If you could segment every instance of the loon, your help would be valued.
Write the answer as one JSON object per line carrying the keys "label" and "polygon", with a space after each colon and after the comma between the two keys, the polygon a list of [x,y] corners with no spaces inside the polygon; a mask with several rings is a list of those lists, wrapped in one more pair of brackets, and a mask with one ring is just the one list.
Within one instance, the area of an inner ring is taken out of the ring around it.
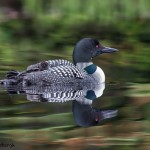
{"label": "loon", "polygon": [[50,60],[42,62],[28,66],[26,70],[22,72],[18,72],[13,70],[8,72],[7,75],[7,79],[1,80],[1,84],[16,84],[20,83],[24,86],[37,85],[50,85],[60,83],[66,84],[71,83],[69,84],[77,83],[81,85],[82,84],[83,85],[89,83],[101,83],[105,82],[105,75],[102,69],[94,64],[93,65],[92,58],[93,58],[104,53],[110,53],[118,51],[118,50],[114,48],[106,47],[102,46],[98,40],[93,38],[84,38],[77,42],[77,43],[73,51],[73,63],[72,63],[67,60]]}

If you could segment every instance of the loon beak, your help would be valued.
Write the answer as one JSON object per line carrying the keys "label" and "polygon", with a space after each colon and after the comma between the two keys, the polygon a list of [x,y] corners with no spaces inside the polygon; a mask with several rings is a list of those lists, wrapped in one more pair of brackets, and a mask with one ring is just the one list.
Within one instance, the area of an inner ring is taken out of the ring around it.
{"label": "loon beak", "polygon": [[118,51],[117,49],[108,47],[102,47],[100,50],[101,53],[112,53]]}
{"label": "loon beak", "polygon": [[104,53],[112,53],[118,51],[117,49],[108,47],[101,46],[101,47],[96,50],[96,55],[95,53],[94,57]]}

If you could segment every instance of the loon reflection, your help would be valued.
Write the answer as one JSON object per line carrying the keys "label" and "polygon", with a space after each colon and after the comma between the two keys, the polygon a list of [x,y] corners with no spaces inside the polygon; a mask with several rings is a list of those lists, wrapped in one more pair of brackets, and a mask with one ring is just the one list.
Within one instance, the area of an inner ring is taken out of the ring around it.
{"label": "loon reflection", "polygon": [[61,84],[57,84],[49,86],[30,86],[26,87],[9,85],[5,85],[5,87],[9,94],[26,94],[27,98],[27,100],[34,102],[61,102],[72,101],[72,110],[74,118],[75,121],[77,125],[84,127],[92,126],[96,125],[100,123],[104,120],[110,118],[116,117],[117,115],[117,110],[106,110],[96,109],[92,107],[92,103],[99,97],[102,96],[103,92],[105,88],[105,83],[100,83],[102,84],[91,84],[87,86],[80,86],[78,83],[78,86],[68,85]]}

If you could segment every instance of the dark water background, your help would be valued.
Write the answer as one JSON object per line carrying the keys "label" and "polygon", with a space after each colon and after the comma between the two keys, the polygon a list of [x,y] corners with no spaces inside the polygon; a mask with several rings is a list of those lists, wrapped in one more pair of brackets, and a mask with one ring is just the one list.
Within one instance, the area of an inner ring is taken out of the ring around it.
{"label": "dark water background", "polygon": [[[111,54],[104,54],[94,59],[93,62],[102,68],[106,76],[106,85],[103,95],[99,98],[93,101],[93,108],[110,109],[114,108],[118,110],[118,114],[117,118],[103,122],[100,125],[87,128],[78,127],[73,119],[72,110],[72,100],[65,103],[46,103],[32,102],[27,100],[25,94],[15,95],[8,94],[5,89],[0,88],[0,148],[10,148],[10,145],[14,144],[13,149],[77,149],[97,150],[102,149],[121,150],[125,149],[129,150],[133,149],[146,150],[150,149],[150,70],[150,28],[149,1],[144,0],[140,1],[114,1],[110,3],[108,0],[101,3],[98,1],[93,2],[87,1],[84,5],[78,1],[66,1],[62,3],[53,1],[43,2],[41,1],[37,2],[33,0],[31,4],[30,0],[22,4],[21,9],[17,9],[17,7],[9,12],[1,11],[0,34],[0,79],[4,78],[7,71],[12,69],[19,70],[23,70],[29,65],[43,60],[60,59],[66,59],[72,61],[72,51],[74,46],[77,41],[84,37],[93,37],[99,39],[103,45],[113,47],[119,49],[119,52]],[[1,7],[15,7],[7,4],[0,4]],[[29,13],[23,14],[22,10]],[[136,8],[131,7],[136,4]],[[110,8],[108,12],[105,8]],[[6,146],[5,144],[11,144]]]}

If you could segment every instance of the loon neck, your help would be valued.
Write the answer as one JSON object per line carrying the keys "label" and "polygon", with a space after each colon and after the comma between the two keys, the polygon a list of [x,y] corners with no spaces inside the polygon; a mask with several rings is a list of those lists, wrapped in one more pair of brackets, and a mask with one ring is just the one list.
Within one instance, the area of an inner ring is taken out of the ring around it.
{"label": "loon neck", "polygon": [[80,69],[83,70],[87,67],[93,64],[92,62],[80,62],[75,65]]}
{"label": "loon neck", "polygon": [[87,74],[91,75],[96,81],[96,82],[101,83],[105,82],[105,75],[102,69],[91,62],[83,62],[81,63],[82,62],[76,64],[78,68],[87,72]]}

